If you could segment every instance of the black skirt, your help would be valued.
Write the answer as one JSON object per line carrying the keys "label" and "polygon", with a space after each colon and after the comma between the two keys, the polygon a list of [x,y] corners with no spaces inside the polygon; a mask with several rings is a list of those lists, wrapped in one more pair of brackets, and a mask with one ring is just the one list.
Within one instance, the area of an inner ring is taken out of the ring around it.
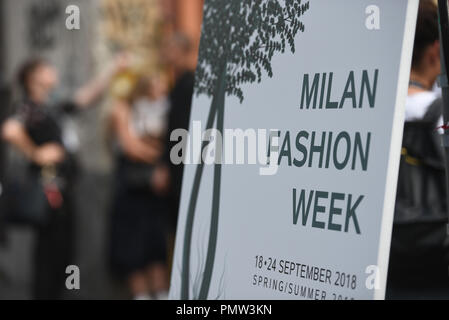
{"label": "black skirt", "polygon": [[150,184],[150,177],[148,177],[148,185],[130,185],[128,177],[130,167],[138,167],[142,165],[135,163],[120,157],[117,168],[115,192],[113,202],[111,228],[111,243],[110,254],[111,266],[114,273],[121,277],[126,277],[135,272],[143,271],[152,264],[157,263],[166,263],[167,248],[166,247],[166,229],[164,221],[164,203],[161,198],[156,195],[151,191]]}

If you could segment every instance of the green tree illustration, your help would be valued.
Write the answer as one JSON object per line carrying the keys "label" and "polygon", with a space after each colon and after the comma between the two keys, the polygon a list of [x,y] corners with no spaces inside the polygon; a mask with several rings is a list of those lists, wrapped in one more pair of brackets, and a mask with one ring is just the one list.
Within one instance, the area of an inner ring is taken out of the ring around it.
{"label": "green tree illustration", "polygon": [[[206,125],[206,130],[211,129],[216,121],[216,129],[223,134],[225,96],[235,96],[243,103],[244,97],[242,85],[256,82],[260,83],[265,72],[271,79],[273,75],[271,61],[275,53],[284,53],[288,47],[294,54],[295,50],[295,38],[298,32],[304,32],[305,27],[300,19],[309,8],[309,3],[301,0],[206,0],[204,9],[203,26],[195,86],[196,95],[204,94],[213,97]],[[214,166],[214,178],[212,206],[208,245],[205,266],[200,289],[198,297],[192,298],[207,299],[213,271],[218,232],[222,162],[217,160]],[[192,235],[196,207],[204,165],[202,160],[196,169],[191,195],[188,207],[184,237],[181,279],[181,299],[189,299],[190,263]],[[203,142],[201,150],[207,147],[208,142]]]}

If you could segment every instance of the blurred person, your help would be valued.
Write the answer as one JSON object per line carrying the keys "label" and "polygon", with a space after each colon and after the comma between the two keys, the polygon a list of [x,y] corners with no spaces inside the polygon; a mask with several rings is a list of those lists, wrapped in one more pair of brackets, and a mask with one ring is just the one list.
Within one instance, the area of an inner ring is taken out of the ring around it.
{"label": "blurred person", "polygon": [[440,94],[434,89],[434,85],[441,71],[438,14],[437,7],[432,0],[421,0],[419,8],[411,73],[406,108],[406,119],[399,176],[390,257],[387,297],[391,299],[428,299],[449,298],[448,255],[448,248],[446,228],[447,222],[447,206],[444,158],[440,135],[443,122],[442,116],[443,104]]}
{"label": "blurred person", "polygon": [[170,135],[174,130],[179,129],[189,130],[191,108],[194,85],[194,72],[191,65],[191,58],[194,47],[192,41],[187,35],[180,33],[176,33],[167,41],[163,49],[163,59],[168,66],[173,68],[175,73],[175,83],[169,95],[170,101],[170,109],[168,119],[168,129],[166,139],[166,148],[162,160],[158,166],[155,175],[158,179],[156,180],[155,187],[158,192],[167,194],[169,206],[169,215],[171,234],[176,231],[181,193],[182,181],[184,168],[184,164],[174,165],[170,159],[170,150],[179,142],[170,140]]}
{"label": "blurred person", "polygon": [[[77,91],[72,98],[64,102],[57,102],[52,99],[53,93],[59,82],[57,71],[49,62],[40,58],[30,59],[21,66],[18,76],[18,82],[23,98],[18,104],[14,115],[8,118],[2,127],[2,138],[25,156],[29,163],[27,168],[24,182],[17,188],[18,182],[12,177],[10,199],[7,210],[11,210],[11,219],[25,219],[21,223],[29,224],[36,228],[37,236],[34,250],[33,295],[35,299],[58,299],[62,297],[66,275],[65,271],[71,260],[73,237],[72,186],[75,175],[73,155],[69,152],[64,140],[60,119],[62,114],[88,107],[105,91],[111,78],[126,65],[126,58],[121,54],[104,71]],[[20,211],[22,217],[17,216]]]}
{"label": "blurred person", "polygon": [[[6,236],[5,214],[6,210],[5,203],[3,195],[5,178],[5,158],[6,160],[5,151],[5,146],[4,142],[0,138],[0,247],[6,244],[7,237]],[[4,122],[7,117],[9,109],[9,89],[5,86],[0,87],[0,124]]]}
{"label": "blurred person", "polygon": [[111,265],[114,272],[126,281],[133,298],[138,300],[157,299],[166,299],[168,295],[168,281],[166,261],[166,227],[164,223],[165,208],[163,199],[154,189],[154,181],[159,178],[154,174],[154,167],[161,157],[166,129],[166,115],[169,107],[165,87],[159,77],[146,78],[142,77],[137,82],[133,91],[128,99],[122,99],[116,102],[113,108],[111,116],[112,131],[116,144],[116,182],[111,225]]}

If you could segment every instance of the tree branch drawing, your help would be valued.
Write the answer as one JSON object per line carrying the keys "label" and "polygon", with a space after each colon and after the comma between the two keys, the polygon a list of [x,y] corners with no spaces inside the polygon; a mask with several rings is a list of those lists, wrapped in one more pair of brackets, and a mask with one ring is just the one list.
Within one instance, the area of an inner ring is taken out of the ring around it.
{"label": "tree branch drawing", "polygon": [[[203,26],[195,84],[195,94],[213,97],[206,125],[206,130],[212,129],[215,122],[217,130],[222,134],[224,125],[224,109],[226,96],[236,96],[242,104],[244,100],[243,85],[262,81],[263,74],[273,77],[271,61],[275,53],[284,53],[288,48],[293,54],[296,50],[295,45],[295,38],[298,33],[306,30],[300,19],[310,8],[309,1],[294,0],[206,0],[204,9]],[[213,272],[218,233],[222,165],[216,161],[214,165],[214,177],[213,192],[209,239],[203,276],[199,293],[194,299],[207,299]],[[190,199],[188,204],[183,249],[181,279],[181,299],[185,300],[189,299],[190,258],[193,228],[196,208],[204,166],[204,161],[200,161],[195,173]],[[201,151],[207,147],[208,143],[203,141]]]}

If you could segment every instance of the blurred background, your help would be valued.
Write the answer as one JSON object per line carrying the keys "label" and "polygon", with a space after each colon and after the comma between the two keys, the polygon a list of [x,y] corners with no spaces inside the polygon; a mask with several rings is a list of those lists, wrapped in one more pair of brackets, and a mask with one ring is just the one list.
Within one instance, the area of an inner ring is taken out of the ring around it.
{"label": "blurred background", "polygon": [[[15,81],[19,67],[32,57],[42,57],[56,69],[59,75],[59,84],[56,91],[59,97],[68,97],[117,60],[116,55],[126,52],[127,60],[104,84],[100,97],[81,112],[65,117],[63,127],[71,133],[70,143],[76,151],[78,165],[77,178],[72,188],[73,204],[74,246],[70,263],[78,266],[81,271],[81,289],[72,291],[64,290],[61,298],[74,299],[110,299],[131,297],[128,283],[111,273],[109,264],[111,212],[113,205],[115,174],[115,153],[111,150],[108,133],[109,118],[116,100],[128,96],[136,85],[138,78],[157,75],[169,94],[180,75],[170,61],[164,61],[164,48],[174,35],[178,35],[178,44],[182,46],[179,35],[185,36],[191,43],[184,64],[185,69],[194,70],[200,34],[203,0],[0,0],[0,121],[14,113]],[[35,248],[39,231],[35,227],[5,224],[0,249],[0,299],[33,299],[33,277],[35,273]],[[4,143],[0,152],[0,169],[13,176],[23,174],[27,161]],[[68,30],[65,26],[67,16],[66,7],[73,4],[80,8],[80,30]],[[166,250],[170,256],[170,244]]]}

